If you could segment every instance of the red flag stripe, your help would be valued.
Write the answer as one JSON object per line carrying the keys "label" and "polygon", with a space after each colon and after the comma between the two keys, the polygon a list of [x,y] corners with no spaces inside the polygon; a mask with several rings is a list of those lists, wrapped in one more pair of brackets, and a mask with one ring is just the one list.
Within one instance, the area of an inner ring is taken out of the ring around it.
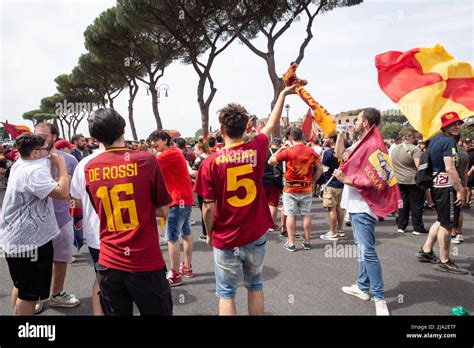
{"label": "red flag stripe", "polygon": [[375,59],[375,64],[379,74],[378,81],[381,88],[393,102],[397,103],[404,96],[414,90],[420,88],[439,82],[443,80],[442,76],[436,73],[431,73],[425,74],[420,64],[417,60],[415,56],[420,50],[417,48],[405,52],[391,51],[377,55]]}

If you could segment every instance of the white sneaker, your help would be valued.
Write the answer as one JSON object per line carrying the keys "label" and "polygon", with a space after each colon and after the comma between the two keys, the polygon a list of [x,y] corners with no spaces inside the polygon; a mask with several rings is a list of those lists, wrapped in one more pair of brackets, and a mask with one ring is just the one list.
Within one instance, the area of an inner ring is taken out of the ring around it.
{"label": "white sneaker", "polygon": [[41,300],[36,302],[34,314],[38,314],[43,311],[44,307],[44,305],[43,300],[42,302]]}
{"label": "white sneaker", "polygon": [[366,301],[370,300],[370,296],[368,292],[369,291],[364,291],[359,289],[357,285],[358,284],[354,284],[349,287],[342,287],[341,289],[344,293],[355,296],[361,299]]}
{"label": "white sneaker", "polygon": [[167,238],[165,238],[160,235],[159,236],[159,242],[160,246],[165,245],[169,244],[168,243],[166,239]]}
{"label": "white sneaker", "polygon": [[55,297],[52,294],[49,299],[49,305],[52,307],[61,307],[70,308],[78,306],[81,302],[76,298],[74,294],[68,294],[68,293],[64,291],[59,294],[59,295]]}
{"label": "white sneaker", "polygon": [[374,299],[376,310],[376,315],[379,316],[389,316],[390,314],[385,300],[378,299]]}
{"label": "white sneaker", "polygon": [[329,241],[337,241],[339,240],[338,235],[338,233],[334,234],[332,234],[329,232],[325,233],[327,234],[320,235],[320,237],[322,240]]}
{"label": "white sneaker", "polygon": [[459,243],[463,242],[463,238],[462,234],[459,234],[451,238],[451,243],[456,244],[461,244]]}
{"label": "white sneaker", "polygon": [[406,233],[407,231],[402,229],[398,229],[397,232],[400,233]]}

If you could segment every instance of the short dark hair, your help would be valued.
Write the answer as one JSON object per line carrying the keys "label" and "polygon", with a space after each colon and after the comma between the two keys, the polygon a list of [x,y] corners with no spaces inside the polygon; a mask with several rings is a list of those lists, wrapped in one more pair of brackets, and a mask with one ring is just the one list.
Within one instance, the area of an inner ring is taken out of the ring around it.
{"label": "short dark hair", "polygon": [[249,116],[247,111],[242,105],[231,103],[226,106],[218,111],[220,124],[222,125],[226,134],[232,139],[237,139],[242,138],[246,129],[249,120]]}
{"label": "short dark hair", "polygon": [[363,111],[363,116],[368,122],[370,126],[374,125],[374,123],[377,127],[380,123],[381,119],[381,116],[380,111],[374,108],[365,108],[360,111]]}
{"label": "short dark hair", "polygon": [[77,141],[82,137],[84,137],[83,134],[77,134],[73,135],[71,139],[71,143],[73,143],[73,144]]}
{"label": "short dark hair", "polygon": [[223,139],[222,135],[218,134],[217,133],[216,138],[217,143],[223,143]]}
{"label": "short dark hair", "polygon": [[161,130],[156,130],[150,134],[149,139],[150,142],[155,141],[159,139],[166,141],[167,146],[171,146],[172,144],[172,140],[170,135],[168,132]]}
{"label": "short dark hair", "polygon": [[216,138],[212,137],[209,137],[208,140],[208,144],[210,148],[211,146],[211,148],[216,146]]}
{"label": "short dark hair", "polygon": [[89,119],[89,131],[90,135],[98,141],[102,143],[108,147],[123,135],[125,131],[126,123],[124,119],[118,112],[113,109],[109,108],[99,108],[98,110],[94,111]]}
{"label": "short dark hair", "polygon": [[57,126],[55,124],[47,122],[39,122],[35,127],[35,129],[44,127],[48,128],[53,136],[56,135],[56,142],[59,138],[59,130]]}
{"label": "short dark hair", "polygon": [[181,138],[177,138],[175,142],[176,142],[178,148],[182,149],[186,149],[186,143],[185,139]]}
{"label": "short dark hair", "polygon": [[293,139],[293,140],[297,141],[301,141],[303,136],[302,130],[300,128],[294,127],[290,129],[290,135]]}
{"label": "short dark hair", "polygon": [[329,136],[327,137],[332,140],[334,142],[338,141],[337,140],[337,134],[333,134],[335,135]]}
{"label": "short dark hair", "polygon": [[17,137],[15,141],[16,146],[19,152],[22,157],[29,157],[33,150],[44,145],[46,141],[45,137],[28,132],[26,132]]}

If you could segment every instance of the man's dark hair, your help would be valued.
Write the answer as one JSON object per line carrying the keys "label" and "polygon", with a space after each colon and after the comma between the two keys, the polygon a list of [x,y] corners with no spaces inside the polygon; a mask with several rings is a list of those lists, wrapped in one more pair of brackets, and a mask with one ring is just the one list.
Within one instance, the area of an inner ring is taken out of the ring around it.
{"label": "man's dark hair", "polygon": [[54,141],[60,140],[59,139],[59,130],[57,126],[55,124],[47,122],[39,122],[35,127],[35,129],[44,127],[48,128],[53,136],[56,135],[56,139]]}
{"label": "man's dark hair", "polygon": [[45,137],[28,132],[22,134],[16,138],[15,143],[17,148],[19,152],[22,157],[28,157],[31,155],[32,151],[38,148],[43,146],[46,142]]}
{"label": "man's dark hair", "polygon": [[290,135],[293,139],[295,141],[301,141],[303,136],[302,130],[300,128],[294,127],[290,129]]}
{"label": "man's dark hair", "polygon": [[208,139],[208,143],[209,147],[213,148],[214,147],[216,146],[216,138],[212,137],[209,137]]}
{"label": "man's dark hair", "polygon": [[176,143],[178,148],[182,149],[186,149],[186,143],[185,139],[181,138],[177,138],[179,139],[176,139]]}
{"label": "man's dark hair", "polygon": [[71,139],[71,143],[73,144],[77,141],[82,137],[84,137],[83,134],[76,134],[74,135],[73,135]]}
{"label": "man's dark hair", "polygon": [[370,126],[374,125],[374,123],[377,127],[380,123],[381,119],[381,116],[380,111],[374,108],[365,108],[360,111],[363,111],[363,116],[368,122]]}
{"label": "man's dark hair", "polygon": [[335,143],[337,140],[337,134],[327,137],[330,139]]}
{"label": "man's dark hair", "polygon": [[225,134],[232,139],[241,139],[247,127],[247,124],[249,120],[249,116],[247,111],[242,105],[231,103],[226,106],[218,111],[220,124],[223,126]]}
{"label": "man's dark hair", "polygon": [[217,134],[219,135],[216,135],[216,139],[217,143],[223,143],[223,138],[221,134]]}
{"label": "man's dark hair", "polygon": [[124,119],[118,112],[113,109],[109,108],[100,108],[92,113],[91,117],[89,119],[89,131],[90,135],[98,141],[102,143],[106,146],[109,146],[118,139],[124,134],[125,130],[126,123]]}
{"label": "man's dark hair", "polygon": [[161,130],[157,130],[153,132],[152,132],[149,137],[149,141],[152,142],[157,140],[160,139],[166,142],[166,145],[170,147],[171,145],[172,147],[172,139],[168,132]]}

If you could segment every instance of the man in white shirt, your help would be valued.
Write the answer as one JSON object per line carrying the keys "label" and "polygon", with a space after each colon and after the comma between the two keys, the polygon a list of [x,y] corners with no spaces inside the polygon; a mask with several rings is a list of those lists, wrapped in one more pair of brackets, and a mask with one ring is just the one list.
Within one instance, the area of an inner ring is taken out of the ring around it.
{"label": "man in white shirt", "polygon": [[[100,247],[100,220],[93,206],[86,189],[85,167],[88,162],[106,150],[101,143],[99,149],[95,151],[90,155],[82,159],[76,167],[71,182],[71,196],[74,200],[75,206],[82,208],[83,214],[83,231],[94,266],[94,269],[97,274],[96,264],[98,263]],[[92,305],[94,315],[103,315],[103,312],[101,308],[99,294],[100,291],[97,277],[94,281],[92,289]]]}
{"label": "man in white shirt", "polygon": [[[341,206],[350,214],[354,238],[360,252],[359,259],[359,273],[357,283],[349,287],[342,287],[342,291],[366,301],[370,300],[369,290],[371,288],[375,302],[377,315],[390,315],[384,297],[384,284],[381,265],[379,258],[375,249],[375,226],[377,217],[369,206],[366,201],[353,186],[352,180],[347,177],[337,168],[333,174],[337,180],[345,185],[343,190]],[[373,108],[365,108],[359,114],[355,126],[355,131],[363,136],[368,132],[373,125],[379,126],[381,116],[379,111]],[[335,148],[336,158],[347,160],[349,153],[357,146],[358,142],[346,150],[344,146],[345,131],[341,131],[338,135]]]}
{"label": "man in white shirt", "polygon": [[[6,258],[13,283],[12,300],[15,315],[34,315],[36,301],[49,298],[53,264],[53,247],[52,240],[59,235],[60,231],[55,216],[52,198],[66,200],[69,194],[69,180],[65,161],[63,157],[55,154],[49,154],[50,149],[46,140],[43,136],[25,133],[16,138],[16,145],[21,157],[12,167],[9,182],[3,203],[0,219],[0,247],[6,254]],[[51,174],[51,164],[58,169],[58,182],[54,180]]]}

